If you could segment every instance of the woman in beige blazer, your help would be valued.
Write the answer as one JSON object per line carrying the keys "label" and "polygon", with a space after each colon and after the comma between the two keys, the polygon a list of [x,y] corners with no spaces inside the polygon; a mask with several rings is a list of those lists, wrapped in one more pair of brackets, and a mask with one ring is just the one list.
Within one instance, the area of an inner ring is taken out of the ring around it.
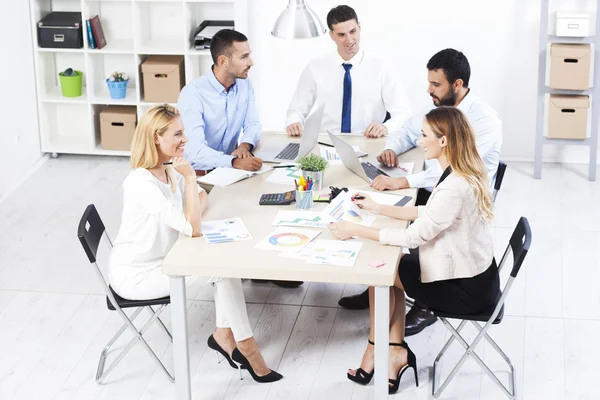
{"label": "woman in beige blazer", "polygon": [[[474,135],[468,121],[461,111],[453,107],[438,107],[427,114],[423,123],[421,144],[424,148],[427,159],[437,159],[444,172],[425,206],[413,207],[397,207],[378,204],[363,193],[356,194],[354,200],[358,206],[371,212],[402,220],[415,221],[406,230],[389,228],[381,229],[367,227],[344,221],[331,224],[330,229],[334,236],[343,240],[356,236],[377,240],[385,245],[393,245],[413,249],[418,248],[418,253],[404,255],[401,259],[395,285],[391,290],[390,351],[390,393],[396,392],[403,372],[412,366],[418,386],[416,358],[404,340],[405,293],[432,308],[459,313],[476,313],[495,305],[499,294],[499,277],[493,254],[493,245],[490,225],[493,215],[491,197],[486,169],[476,149]],[[368,346],[359,369],[348,371],[348,378],[356,383],[367,384],[373,376],[374,356],[373,340],[374,292],[370,287],[371,328]]]}

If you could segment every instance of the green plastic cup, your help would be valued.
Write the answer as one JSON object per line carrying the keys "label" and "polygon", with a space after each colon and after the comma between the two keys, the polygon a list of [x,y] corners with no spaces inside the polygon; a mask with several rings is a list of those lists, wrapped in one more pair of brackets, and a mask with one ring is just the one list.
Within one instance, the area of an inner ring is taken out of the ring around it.
{"label": "green plastic cup", "polygon": [[82,95],[82,77],[83,75],[81,71],[74,71],[78,75],[68,76],[64,76],[62,72],[59,73],[59,79],[60,79],[62,95],[65,97],[78,97]]}

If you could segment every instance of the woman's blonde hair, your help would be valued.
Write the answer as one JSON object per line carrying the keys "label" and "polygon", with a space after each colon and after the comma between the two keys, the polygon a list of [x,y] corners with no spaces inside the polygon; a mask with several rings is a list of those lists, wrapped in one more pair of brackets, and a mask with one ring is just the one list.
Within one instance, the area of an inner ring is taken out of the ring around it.
{"label": "woman's blonde hair", "polygon": [[[155,141],[156,135],[161,136],[166,132],[173,121],[180,117],[179,111],[174,107],[167,104],[153,106],[141,118],[137,126],[132,140],[131,149],[131,165],[132,169],[141,168],[147,169],[156,167],[158,163],[158,150]],[[175,189],[170,168],[167,168],[167,173],[171,186],[171,190]]]}
{"label": "woman's blonde hair", "polygon": [[471,185],[475,191],[477,205],[484,220],[489,221],[493,219],[493,203],[490,191],[487,170],[477,150],[474,133],[465,115],[455,107],[442,106],[432,110],[424,117],[438,139],[445,135],[447,140],[446,155],[453,173],[463,176]]}

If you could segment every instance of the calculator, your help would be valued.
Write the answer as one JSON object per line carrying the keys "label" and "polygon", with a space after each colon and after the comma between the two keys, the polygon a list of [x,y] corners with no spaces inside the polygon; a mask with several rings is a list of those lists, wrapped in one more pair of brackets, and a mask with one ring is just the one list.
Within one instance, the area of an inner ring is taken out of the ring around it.
{"label": "calculator", "polygon": [[265,194],[261,195],[259,202],[259,205],[289,205],[295,201],[294,191],[288,191],[290,192]]}

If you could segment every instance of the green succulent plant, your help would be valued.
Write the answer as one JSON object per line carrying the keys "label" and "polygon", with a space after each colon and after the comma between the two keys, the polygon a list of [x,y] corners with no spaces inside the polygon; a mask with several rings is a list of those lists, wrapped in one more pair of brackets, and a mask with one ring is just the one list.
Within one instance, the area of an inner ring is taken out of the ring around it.
{"label": "green succulent plant", "polygon": [[300,158],[296,161],[299,165],[299,168],[304,171],[312,171],[314,172],[323,171],[327,169],[329,165],[328,161],[324,158],[315,154],[311,153]]}

